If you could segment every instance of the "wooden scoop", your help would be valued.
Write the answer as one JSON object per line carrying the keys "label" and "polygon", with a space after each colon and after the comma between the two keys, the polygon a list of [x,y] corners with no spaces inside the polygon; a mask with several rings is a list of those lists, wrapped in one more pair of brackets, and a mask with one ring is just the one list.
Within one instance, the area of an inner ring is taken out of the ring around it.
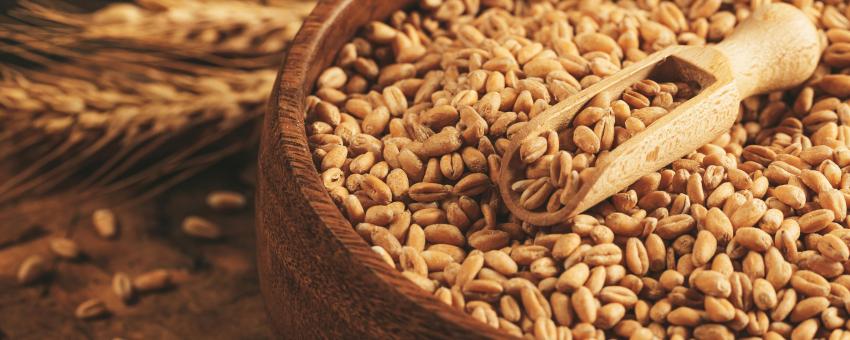
{"label": "wooden scoop", "polygon": [[[700,47],[690,46],[672,46],[655,53],[561,102],[535,117],[513,137],[511,145],[503,155],[498,184],[504,202],[513,214],[532,225],[546,226],[563,222],[626,188],[641,177],[658,170],[713,140],[730,129],[738,116],[740,100],[750,96],[785,89],[801,84],[811,76],[817,65],[821,50],[816,28],[805,14],[791,5],[776,3],[762,6],[741,23],[729,37],[717,45]],[[521,162],[518,151],[522,141],[548,131],[558,131],[566,128],[574,116],[588,101],[601,92],[621,93],[632,84],[649,77],[653,79],[697,82],[701,88],[701,92],[653,123],[646,129],[612,150],[609,155],[597,161],[595,172],[583,181],[579,190],[560,210],[553,212],[539,212],[526,210],[518,204],[520,194],[511,190],[511,184],[524,177],[525,165]]]}

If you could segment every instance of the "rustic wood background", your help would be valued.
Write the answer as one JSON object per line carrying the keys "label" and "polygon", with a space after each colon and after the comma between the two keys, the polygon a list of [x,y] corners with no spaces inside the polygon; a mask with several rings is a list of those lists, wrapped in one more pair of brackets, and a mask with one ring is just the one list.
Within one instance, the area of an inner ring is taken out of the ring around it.
{"label": "rustic wood background", "polygon": [[[222,163],[144,203],[115,210],[120,220],[119,238],[104,241],[95,234],[87,210],[108,206],[111,200],[88,202],[81,206],[67,204],[68,197],[57,196],[24,202],[12,208],[13,218],[0,219],[0,339],[264,339],[272,337],[257,282],[253,217],[253,181],[255,152],[247,152]],[[85,256],[75,261],[56,261],[53,275],[33,285],[22,287],[16,282],[15,275],[20,261],[30,254],[37,253],[49,256],[47,239],[65,235],[78,243]],[[174,270],[176,284],[172,289],[140,296],[130,305],[123,304],[111,291],[111,275],[119,271],[134,275],[158,268]],[[179,228],[182,218],[191,214],[205,217],[221,225],[225,235],[220,241],[205,241],[189,238]],[[248,208],[234,213],[214,212],[204,204],[205,194],[216,189],[236,190],[250,197]],[[77,320],[72,314],[79,303],[91,297],[103,298],[112,312],[110,316],[90,321]]]}

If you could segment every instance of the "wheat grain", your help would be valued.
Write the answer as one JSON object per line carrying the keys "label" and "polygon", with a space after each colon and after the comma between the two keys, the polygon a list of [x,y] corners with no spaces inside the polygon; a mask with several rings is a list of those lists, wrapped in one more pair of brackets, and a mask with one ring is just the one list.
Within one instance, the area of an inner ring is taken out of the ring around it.
{"label": "wheat grain", "polygon": [[227,191],[214,191],[207,195],[206,200],[207,205],[216,210],[234,210],[243,208],[247,202],[245,196],[237,192]]}
{"label": "wheat grain", "polygon": [[[719,42],[764,2],[702,0],[693,2],[460,1],[420,1],[418,10],[395,13],[390,21],[370,23],[362,34],[345,46],[317,84],[316,96],[310,97],[307,116],[308,136],[322,170],[334,172],[329,191],[345,187],[345,199],[338,202],[361,235],[406,277],[448,305],[462,310],[481,322],[514,335],[543,338],[733,338],[740,336],[775,338],[845,337],[850,279],[848,272],[847,200],[850,196],[850,113],[846,53],[850,36],[847,4],[795,2],[823,31],[825,54],[816,74],[799,88],[746,99],[742,103],[740,120],[726,134],[657,172],[643,177],[624,191],[580,215],[550,227],[529,225],[505,210],[490,182],[497,182],[502,154],[526,123],[545,109],[660,49],[675,44],[701,45]],[[528,139],[519,147],[524,176],[511,185],[523,207],[541,212],[557,210],[569,200],[609,151],[646,129],[701,90],[695,84],[644,78],[620,93],[604,93],[590,100],[569,125]]]}
{"label": "wheat grain", "polygon": [[183,221],[181,228],[184,233],[192,237],[208,239],[216,239],[222,236],[221,228],[216,224],[203,218],[196,216],[188,216]]}
{"label": "wheat grain", "polygon": [[171,285],[171,275],[169,271],[164,269],[160,269],[152,271],[136,276],[132,281],[132,285],[133,289],[139,292],[145,292],[159,290],[163,289]]}
{"label": "wheat grain", "polygon": [[38,255],[31,255],[23,260],[18,269],[17,276],[18,282],[22,284],[30,284],[44,277],[50,270],[50,264],[42,257]]}
{"label": "wheat grain", "polygon": [[132,299],[133,295],[133,283],[127,274],[121,273],[116,273],[113,277],[112,283],[112,287],[113,293],[126,303]]}
{"label": "wheat grain", "polygon": [[79,248],[76,243],[72,240],[65,238],[54,238],[49,241],[49,246],[51,251],[55,254],[61,257],[68,259],[72,259],[77,258],[80,254]]}
{"label": "wheat grain", "polygon": [[97,299],[90,299],[81,303],[75,310],[74,315],[79,319],[91,319],[104,316],[108,313],[105,303],[101,300]]}
{"label": "wheat grain", "polygon": [[115,237],[117,233],[117,220],[114,213],[108,209],[98,209],[93,212],[92,217],[92,222],[96,232],[100,236],[107,239]]}

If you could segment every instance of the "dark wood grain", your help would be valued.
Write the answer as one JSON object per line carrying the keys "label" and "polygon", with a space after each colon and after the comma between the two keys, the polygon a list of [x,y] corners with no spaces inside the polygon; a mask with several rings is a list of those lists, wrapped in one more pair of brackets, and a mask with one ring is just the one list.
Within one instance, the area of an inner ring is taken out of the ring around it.
{"label": "dark wood grain", "polygon": [[355,232],[324,190],[312,159],[306,138],[304,116],[305,101],[319,72],[331,63],[337,50],[355,34],[358,27],[372,20],[384,18],[413,1],[347,0],[327,0],[319,3],[298,34],[284,62],[269,104],[264,124],[259,161],[259,177],[257,199],[258,268],[260,273],[260,284],[271,320],[279,335],[289,338],[483,338],[502,337],[501,333],[442,303],[412,284],[386,265]]}

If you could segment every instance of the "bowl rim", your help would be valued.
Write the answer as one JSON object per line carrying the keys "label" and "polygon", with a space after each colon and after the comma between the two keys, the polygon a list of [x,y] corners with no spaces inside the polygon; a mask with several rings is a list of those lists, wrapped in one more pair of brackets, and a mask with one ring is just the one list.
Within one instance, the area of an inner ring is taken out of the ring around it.
{"label": "bowl rim", "polygon": [[[316,5],[289,46],[269,101],[262,129],[263,136],[259,154],[258,171],[261,186],[267,176],[275,176],[272,164],[286,164],[291,171],[294,182],[292,191],[303,197],[312,213],[327,227],[345,252],[355,258],[382,284],[381,288],[397,292],[409,302],[421,307],[443,321],[470,332],[469,336],[482,336],[490,338],[509,338],[506,334],[475,320],[469,315],[443,303],[405,278],[396,269],[390,269],[360,236],[334,203],[322,184],[319,172],[312,160],[312,155],[308,145],[304,110],[307,96],[311,94],[319,71],[330,65],[336,56],[336,49],[331,57],[316,55],[324,46],[328,34],[337,34],[332,29],[336,22],[348,19],[344,16],[355,6],[386,6],[387,2],[380,0],[367,1],[359,0],[320,0]],[[279,199],[287,193],[273,190],[262,190],[258,187],[258,202],[262,200],[262,195],[273,195]],[[388,2],[397,8],[410,7],[416,1],[405,0]],[[266,224],[264,228],[281,228],[281,222],[266,223],[264,219],[258,217],[257,224]],[[346,33],[345,41],[351,40],[357,30]],[[438,325],[432,325],[435,330],[446,329]],[[298,128],[283,128],[283,124]],[[258,211],[263,207],[258,204]],[[386,18],[371,18],[381,20]]]}

